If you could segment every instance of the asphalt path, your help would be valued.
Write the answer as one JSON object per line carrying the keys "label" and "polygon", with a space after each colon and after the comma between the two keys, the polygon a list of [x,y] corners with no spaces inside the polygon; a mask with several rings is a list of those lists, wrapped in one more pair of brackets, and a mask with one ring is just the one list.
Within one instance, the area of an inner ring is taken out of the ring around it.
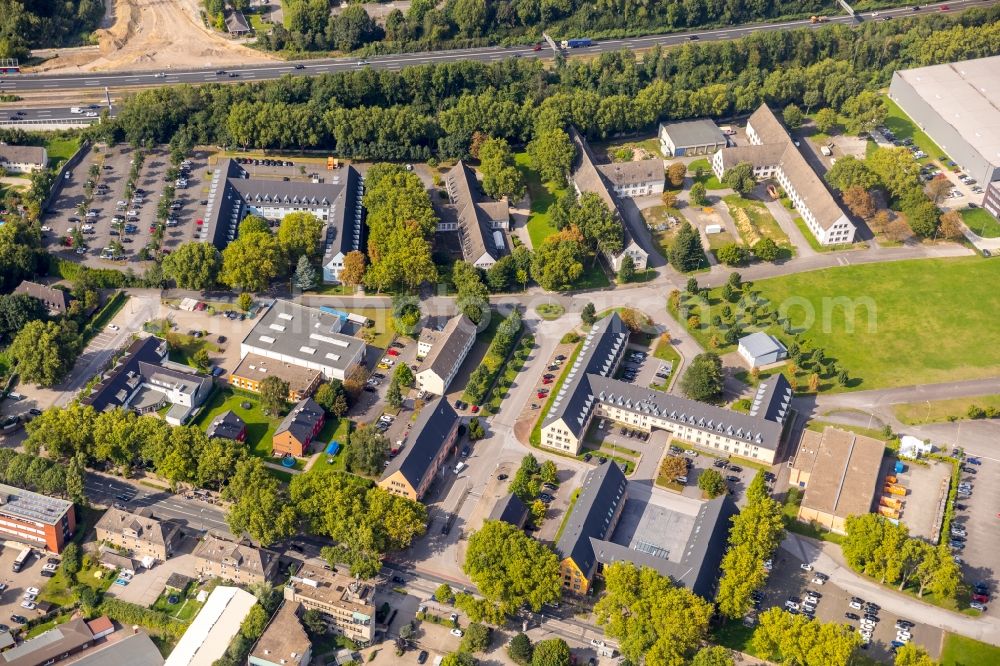
{"label": "asphalt path", "polygon": [[[394,70],[409,66],[465,60],[491,62],[511,57],[548,58],[554,54],[547,46],[536,52],[532,46],[507,47],[486,47],[378,56],[363,60],[352,58],[335,58],[291,61],[225,69],[197,68],[178,70],[67,74],[27,74],[11,75],[0,79],[0,90],[7,94],[31,91],[47,91],[133,87],[222,82],[260,81],[278,78],[285,75],[316,75],[365,67]],[[609,51],[646,49],[656,46],[670,46],[696,41],[717,41],[740,38],[754,32],[814,28],[835,23],[851,25],[875,18],[872,11],[853,16],[828,17],[825,22],[813,24],[807,19],[778,22],[747,24],[720,29],[598,41],[591,46],[567,50],[568,56],[592,56]],[[948,6],[951,11],[996,4],[997,0],[952,0],[921,6],[919,13],[937,12]],[[879,10],[877,21],[891,17],[912,15],[916,12],[911,5],[899,8]]]}

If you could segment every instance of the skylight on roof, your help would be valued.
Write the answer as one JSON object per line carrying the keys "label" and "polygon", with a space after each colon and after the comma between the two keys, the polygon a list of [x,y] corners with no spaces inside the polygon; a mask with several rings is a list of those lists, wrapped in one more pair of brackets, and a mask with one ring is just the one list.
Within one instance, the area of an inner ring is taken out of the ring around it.
{"label": "skylight on roof", "polygon": [[308,354],[314,354],[316,351],[316,349],[311,347],[305,346],[301,346],[299,349],[300,352]]}
{"label": "skylight on roof", "polygon": [[268,344],[272,344],[275,342],[275,338],[268,336],[263,335],[259,337],[260,341]]}

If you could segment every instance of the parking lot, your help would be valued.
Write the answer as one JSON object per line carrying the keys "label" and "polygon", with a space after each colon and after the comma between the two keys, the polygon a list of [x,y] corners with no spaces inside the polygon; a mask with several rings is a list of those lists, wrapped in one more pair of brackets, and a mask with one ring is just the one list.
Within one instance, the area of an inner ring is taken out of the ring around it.
{"label": "parking lot", "polygon": [[35,548],[33,555],[19,573],[13,573],[12,568],[13,562],[27,546],[18,542],[6,541],[0,551],[0,581],[8,587],[0,595],[0,622],[15,628],[19,623],[12,620],[12,615],[18,615],[31,620],[39,615],[38,609],[32,610],[21,607],[27,588],[42,588],[48,579],[42,576],[42,570],[46,563],[47,558],[55,556]]}
{"label": "parking lot", "polygon": [[[817,596],[814,606],[815,618],[820,621],[846,623],[857,629],[861,626],[860,619],[847,618],[846,614],[850,613],[862,619],[866,613],[865,604],[854,604],[861,608],[851,608],[852,595],[829,582],[818,584],[814,581],[819,571],[806,571],[801,568],[803,563],[783,549],[776,551],[771,574],[761,604],[761,611],[773,607],[786,608],[786,603],[790,601],[801,609],[810,591]],[[874,614],[878,619],[871,634],[871,642],[863,654],[878,661],[886,662],[891,661],[890,650],[897,637],[896,622],[902,618],[879,608]],[[923,646],[933,658],[938,656],[942,638],[942,630],[928,625],[917,625],[909,629],[911,636],[910,640]],[[859,600],[866,603],[878,604],[880,600],[874,598]]]}
{"label": "parking lot", "polygon": [[[965,546],[959,553],[962,563],[962,569],[965,581],[970,584],[986,581],[993,595],[997,588],[997,554],[1000,550],[1000,530],[996,530],[997,512],[1000,507],[1000,463],[990,459],[983,459],[981,465],[965,465],[971,469],[977,470],[975,474],[963,473],[962,480],[972,483],[971,496],[957,498],[953,525],[966,531]],[[986,614],[997,615],[999,611],[988,601]]]}
{"label": "parking lot", "polygon": [[[167,185],[166,175],[169,168],[169,154],[165,148],[153,149],[146,154],[136,182],[137,194],[141,193],[141,199],[126,200],[125,189],[135,152],[127,145],[110,147],[93,147],[64,182],[63,187],[43,221],[47,246],[66,258],[78,259],[91,266],[106,266],[120,263],[101,259],[101,250],[116,240],[122,241],[124,260],[129,263],[139,262],[140,251],[150,243],[157,223],[157,206]],[[184,242],[196,239],[196,220],[202,207],[198,197],[204,187],[202,182],[208,155],[201,153],[192,157],[187,188],[176,187],[174,202],[180,205],[172,213],[175,222],[164,230],[162,246],[168,253]],[[77,210],[85,200],[85,183],[90,179],[93,165],[97,167],[96,186],[88,209],[89,217]],[[84,228],[85,254],[80,254],[70,247],[70,230],[76,227]],[[134,225],[135,232],[120,234],[112,225],[112,220],[118,214]]]}

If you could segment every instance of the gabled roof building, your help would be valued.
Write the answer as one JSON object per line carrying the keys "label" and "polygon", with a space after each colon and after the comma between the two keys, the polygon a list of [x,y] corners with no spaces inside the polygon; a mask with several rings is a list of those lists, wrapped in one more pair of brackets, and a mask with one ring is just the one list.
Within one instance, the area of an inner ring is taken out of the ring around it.
{"label": "gabled roof building", "polygon": [[182,538],[182,534],[178,523],[172,520],[159,520],[147,507],[131,512],[112,507],[108,509],[95,525],[97,540],[126,550],[137,559],[151,558],[152,560],[165,561],[170,557]]}
{"label": "gabled roof building", "polygon": [[203,539],[193,551],[197,571],[200,576],[215,577],[241,585],[247,585],[255,583],[265,583],[273,579],[279,562],[278,553],[262,548],[257,548],[247,541],[236,542],[225,540],[210,534]]}
{"label": "gabled roof building", "polygon": [[272,441],[274,455],[289,454],[298,457],[306,455],[313,440],[322,429],[325,422],[325,412],[322,407],[311,398],[306,398],[292,408],[275,430]]}
{"label": "gabled roof building", "polygon": [[422,499],[447,458],[455,452],[458,428],[461,420],[450,404],[442,397],[424,405],[411,431],[410,439],[385,470],[378,482],[379,486],[390,492],[417,501]]}
{"label": "gabled roof building", "polygon": [[20,173],[27,173],[35,171],[42,171],[48,168],[48,157],[46,148],[33,146],[23,146],[0,144],[0,166],[9,172]]}
{"label": "gabled roof building", "polygon": [[824,245],[852,243],[857,229],[841,208],[820,176],[814,171],[782,124],[766,104],[762,104],[748,119],[745,133],[751,145],[722,148],[712,156],[712,170],[720,180],[727,170],[742,162],[749,162],[757,179],[774,178],[780,184],[819,243]]}
{"label": "gabled roof building", "polygon": [[311,643],[299,617],[301,604],[297,602],[285,602],[271,620],[264,632],[251,650],[248,661],[249,666],[308,666],[311,660]]}
{"label": "gabled roof building", "polygon": [[509,227],[509,211],[507,198],[496,201],[488,199],[480,191],[480,186],[475,173],[465,162],[460,160],[446,175],[445,181],[450,203],[456,208],[457,223],[440,223],[437,231],[449,231],[454,230],[458,232],[464,260],[477,267],[485,270],[493,266],[497,260],[509,251],[503,231]]}
{"label": "gabled roof building", "polygon": [[39,300],[48,310],[51,315],[60,315],[65,314],[68,308],[71,298],[67,291],[30,281],[24,280],[14,290],[13,294],[25,294]]}
{"label": "gabled roof building", "polygon": [[246,436],[246,425],[242,418],[237,415],[231,410],[226,410],[214,418],[207,428],[206,433],[209,438],[222,438],[243,442]]}
{"label": "gabled roof building", "polygon": [[541,425],[541,445],[577,455],[592,417],[596,415],[641,430],[664,429],[675,437],[726,455],[734,455],[772,464],[779,447],[792,394],[791,387],[781,374],[765,379],[759,386],[748,415],[617,380],[611,378],[621,362],[628,340],[628,331],[616,312],[595,323],[585,339]]}
{"label": "gabled roof building", "polygon": [[615,272],[620,271],[622,261],[626,255],[631,257],[638,271],[646,270],[649,253],[636,241],[636,233],[631,227],[629,219],[621,209],[618,197],[634,197],[662,193],[664,186],[664,175],[663,160],[655,159],[599,165],[587,141],[575,128],[570,127],[570,136],[576,148],[577,154],[572,173],[572,181],[577,194],[591,192],[597,194],[620,223],[623,231],[623,248],[621,252],[605,257]]}
{"label": "gabled roof building", "polygon": [[425,347],[425,341],[434,340],[433,345],[427,345],[428,350],[416,372],[415,377],[417,387],[434,395],[444,396],[449,386],[475,342],[478,328],[466,315],[461,314],[450,319],[441,331],[422,332],[418,341],[418,351]]}

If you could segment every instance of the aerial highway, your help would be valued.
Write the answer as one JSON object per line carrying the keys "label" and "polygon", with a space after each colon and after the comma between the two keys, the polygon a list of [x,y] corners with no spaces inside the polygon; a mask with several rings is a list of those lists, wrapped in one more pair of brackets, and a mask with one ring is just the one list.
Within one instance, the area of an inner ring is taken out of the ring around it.
{"label": "aerial highway", "polygon": [[[9,94],[79,90],[98,92],[106,87],[112,90],[131,87],[152,87],[166,85],[256,81],[274,79],[286,75],[316,75],[365,67],[394,70],[408,66],[464,60],[494,61],[512,57],[549,58],[553,51],[544,45],[540,51],[529,45],[514,47],[497,46],[388,55],[361,59],[353,57],[289,61],[225,69],[215,67],[103,73],[59,74],[25,74],[9,75],[0,79],[0,91]],[[756,23],[710,30],[597,41],[592,46],[568,49],[567,56],[591,56],[610,51],[647,49],[658,45],[668,46],[703,40],[714,41],[739,38],[754,32],[820,27],[834,23],[851,25],[864,20],[887,20],[893,17],[908,16],[918,12],[958,11],[973,7],[994,5],[999,0],[952,0],[919,6],[919,10],[913,6],[847,15],[829,17],[822,23],[811,23],[809,19],[779,22]]]}

